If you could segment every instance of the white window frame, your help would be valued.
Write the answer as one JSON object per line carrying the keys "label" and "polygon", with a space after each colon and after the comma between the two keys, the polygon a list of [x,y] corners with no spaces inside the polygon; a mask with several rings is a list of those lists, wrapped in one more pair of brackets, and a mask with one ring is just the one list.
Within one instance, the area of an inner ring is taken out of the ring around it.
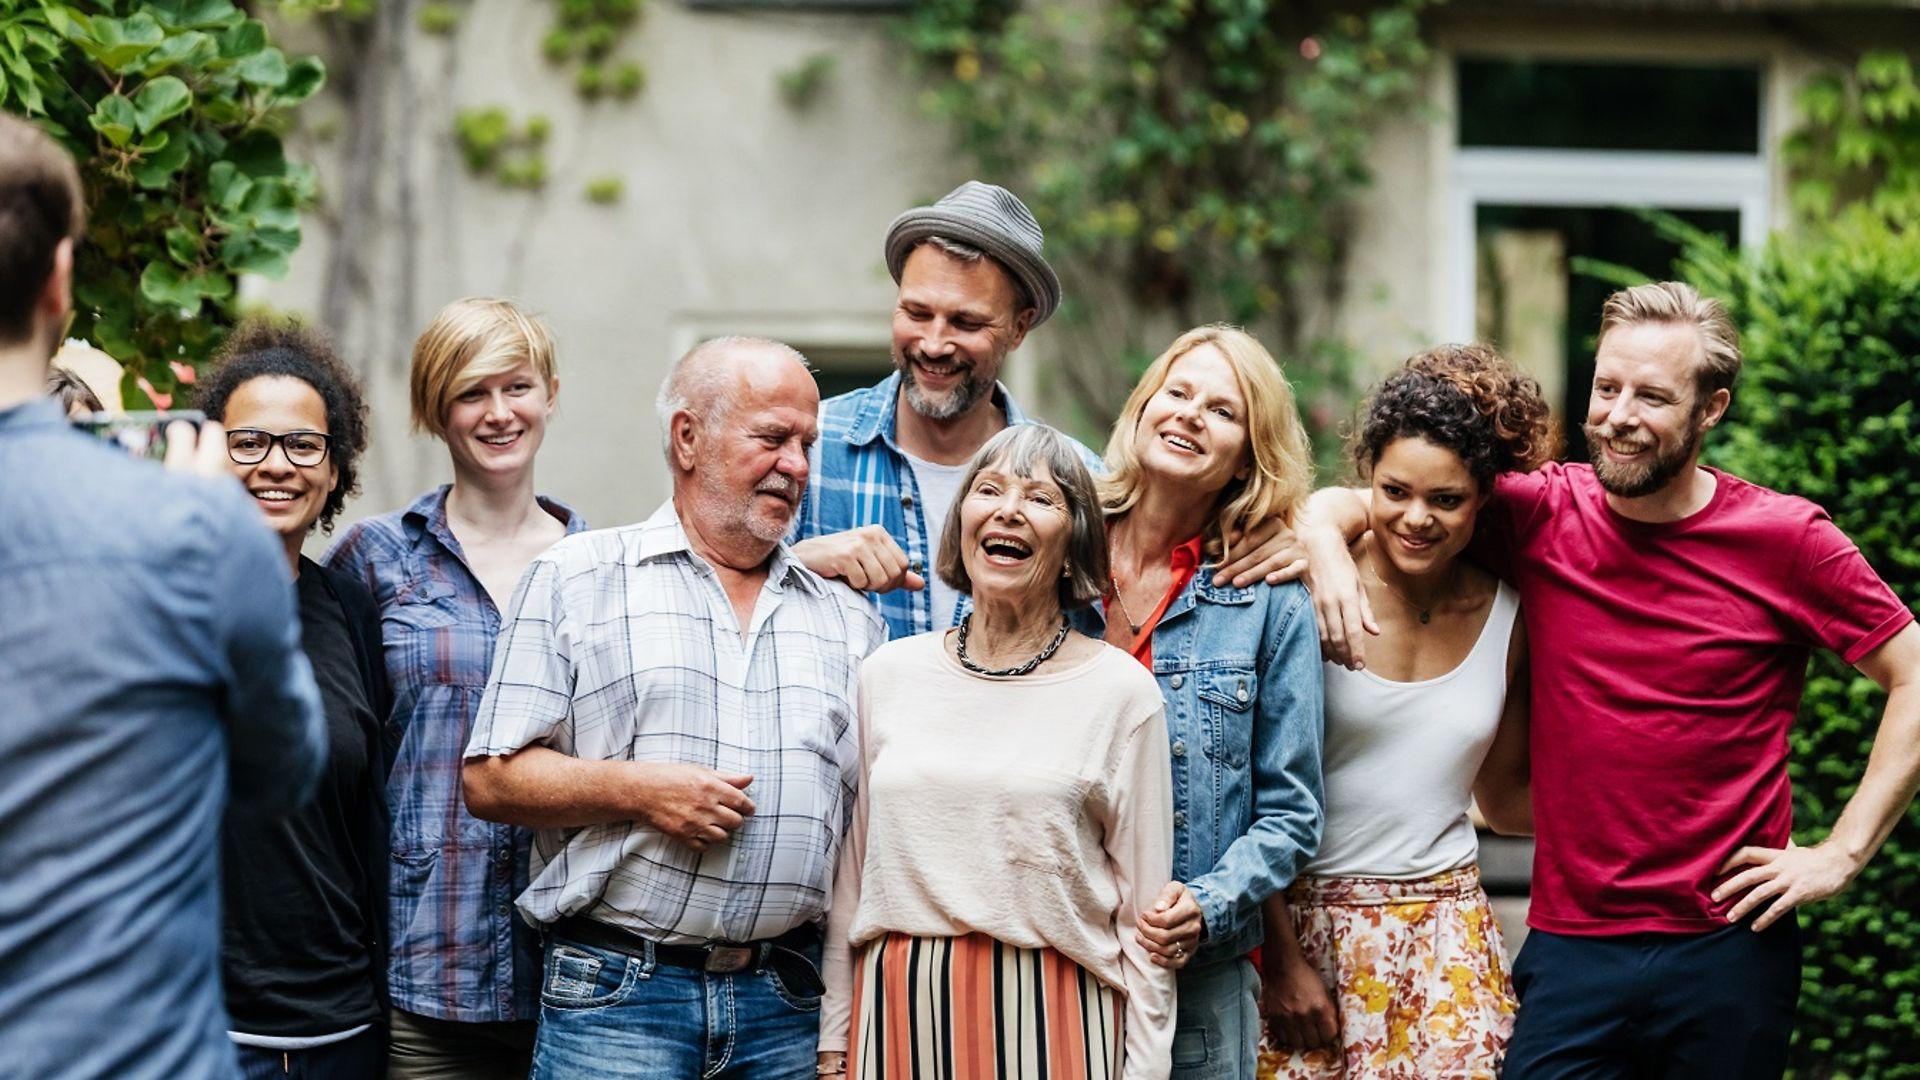
{"label": "white window frame", "polygon": [[676,313],[670,317],[669,343],[675,359],[705,339],[727,335],[758,336],[792,344],[804,353],[809,347],[877,354],[884,357],[890,355],[892,339],[888,318],[869,312],[827,312],[706,311]]}
{"label": "white window frame", "polygon": [[[1739,243],[1744,249],[1762,245],[1771,228],[1773,171],[1771,130],[1768,123],[1774,69],[1761,58],[1742,59],[1721,56],[1705,60],[1715,64],[1753,62],[1759,69],[1759,150],[1756,154],[1568,150],[1459,147],[1457,124],[1449,124],[1448,206],[1445,210],[1443,340],[1475,340],[1478,287],[1477,210],[1482,204],[1597,208],[1648,206],[1666,210],[1731,210],[1739,212]],[[1683,63],[1670,56],[1634,59],[1610,55],[1593,58],[1595,62]],[[1457,82],[1454,65],[1461,54],[1449,54],[1443,86],[1451,99]],[[1537,54],[1519,51],[1470,55],[1515,60]],[[1558,62],[1575,58],[1556,54],[1538,57]],[[1457,106],[1456,98],[1446,103],[1450,115]]]}

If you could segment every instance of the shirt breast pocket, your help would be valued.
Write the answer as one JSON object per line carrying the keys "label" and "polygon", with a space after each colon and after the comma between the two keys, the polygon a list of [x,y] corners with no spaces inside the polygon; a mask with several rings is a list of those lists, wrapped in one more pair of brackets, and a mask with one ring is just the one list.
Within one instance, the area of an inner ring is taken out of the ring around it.
{"label": "shirt breast pocket", "polygon": [[1199,672],[1196,676],[1199,684],[1198,693],[1208,717],[1210,730],[1209,751],[1216,761],[1236,769],[1245,767],[1249,761],[1252,731],[1251,714],[1256,688],[1254,672],[1251,667],[1232,667]]}
{"label": "shirt breast pocket", "polygon": [[392,603],[382,611],[383,646],[387,653],[396,686],[425,683],[458,684],[472,675],[463,669],[473,666],[462,647],[455,591],[450,584],[428,578],[415,578],[402,583]]}

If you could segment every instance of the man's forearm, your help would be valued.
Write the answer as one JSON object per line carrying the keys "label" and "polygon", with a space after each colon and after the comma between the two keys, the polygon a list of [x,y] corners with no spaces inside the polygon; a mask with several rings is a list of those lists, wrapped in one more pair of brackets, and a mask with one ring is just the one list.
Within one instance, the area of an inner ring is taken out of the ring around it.
{"label": "man's forearm", "polygon": [[1858,867],[1864,866],[1889,836],[1920,789],[1920,673],[1892,686],[1863,778],[1826,841],[1838,846]]}
{"label": "man's forearm", "polygon": [[468,758],[461,773],[468,809],[477,818],[533,828],[569,828],[635,819],[644,797],[645,764],[631,762],[582,760],[538,745],[526,747],[511,755]]}

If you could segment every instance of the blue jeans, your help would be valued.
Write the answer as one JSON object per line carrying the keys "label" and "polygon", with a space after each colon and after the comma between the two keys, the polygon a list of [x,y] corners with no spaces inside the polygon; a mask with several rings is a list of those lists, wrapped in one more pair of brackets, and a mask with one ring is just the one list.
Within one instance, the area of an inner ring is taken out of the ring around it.
{"label": "blue jeans", "polygon": [[1179,972],[1176,1025],[1172,1053],[1174,1080],[1254,1080],[1260,1019],[1258,1013],[1259,976],[1250,961],[1241,956]]}
{"label": "blue jeans", "polygon": [[[769,968],[719,975],[655,962],[650,950],[644,958],[576,943],[557,936],[548,942],[541,987],[541,1009],[530,1080],[585,1080],[589,1078],[781,1080],[812,1076],[816,1059],[820,997],[816,987],[791,987]],[[805,959],[818,968],[817,954]]]}

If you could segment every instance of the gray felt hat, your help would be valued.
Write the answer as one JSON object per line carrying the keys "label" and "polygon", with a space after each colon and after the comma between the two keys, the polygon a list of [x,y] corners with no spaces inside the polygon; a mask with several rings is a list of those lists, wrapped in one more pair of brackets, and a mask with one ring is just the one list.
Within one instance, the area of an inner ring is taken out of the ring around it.
{"label": "gray felt hat", "polygon": [[1036,327],[1055,312],[1060,299],[1062,285],[1043,255],[1044,235],[1036,219],[1021,200],[1003,187],[969,180],[930,206],[911,209],[897,216],[888,228],[885,244],[886,264],[895,281],[899,281],[907,257],[914,247],[934,235],[977,247],[1010,271],[1023,285],[1037,307]]}

